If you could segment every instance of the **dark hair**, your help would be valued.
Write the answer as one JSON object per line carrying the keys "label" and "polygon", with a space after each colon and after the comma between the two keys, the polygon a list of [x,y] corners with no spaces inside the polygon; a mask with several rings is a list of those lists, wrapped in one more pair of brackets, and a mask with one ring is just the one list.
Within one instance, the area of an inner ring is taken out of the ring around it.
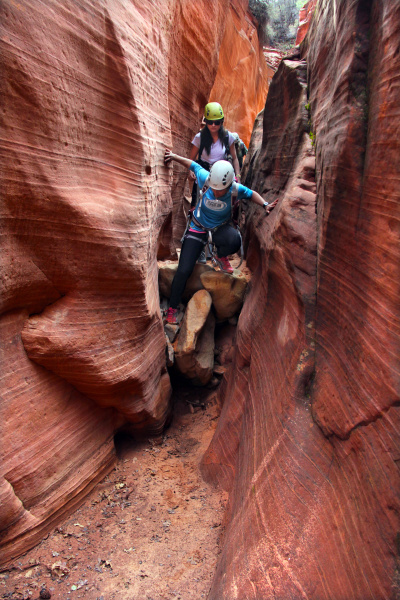
{"label": "dark hair", "polygon": [[[211,146],[213,142],[213,139],[209,130],[206,125],[200,132],[200,144],[199,151],[201,147],[205,150],[208,155],[210,154]],[[227,132],[222,124],[218,131],[218,137],[224,146],[224,140],[226,136]],[[200,155],[197,157],[200,159]]]}

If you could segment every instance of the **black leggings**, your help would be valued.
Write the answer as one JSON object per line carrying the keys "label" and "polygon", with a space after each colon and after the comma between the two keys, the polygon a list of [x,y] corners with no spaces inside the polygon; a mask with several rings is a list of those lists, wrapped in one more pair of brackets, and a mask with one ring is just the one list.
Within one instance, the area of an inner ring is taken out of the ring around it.
{"label": "black leggings", "polygon": [[[177,308],[181,300],[187,281],[192,273],[197,260],[207,241],[207,233],[188,232],[182,245],[178,268],[173,280],[171,288],[170,303],[170,307]],[[241,240],[239,232],[230,225],[225,223],[213,233],[213,241],[217,248],[217,257],[225,257],[238,251],[241,245]]]}

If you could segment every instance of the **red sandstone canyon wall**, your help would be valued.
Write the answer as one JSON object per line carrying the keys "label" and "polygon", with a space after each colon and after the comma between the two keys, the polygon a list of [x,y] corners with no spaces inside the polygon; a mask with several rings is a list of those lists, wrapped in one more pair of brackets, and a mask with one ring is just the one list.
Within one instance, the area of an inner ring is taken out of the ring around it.
{"label": "red sandstone canyon wall", "polygon": [[203,474],[231,492],[224,545],[209,600],[260,599],[391,600],[399,597],[399,460],[400,322],[399,297],[400,233],[399,138],[400,9],[398,3],[333,0],[320,0],[298,58],[283,61],[271,84],[263,119],[262,144],[246,161],[245,180],[268,199],[279,197],[278,207],[267,217],[255,207],[247,207],[247,262],[253,272],[252,285],[239,320],[234,366],[224,381],[221,397],[223,408],[214,439],[203,461]]}
{"label": "red sandstone canyon wall", "polygon": [[[257,33],[257,24],[248,10],[248,0],[237,0],[214,2],[205,1],[201,2],[181,2],[175,23],[177,38],[181,40],[179,44],[171,45],[169,83],[170,87],[171,131],[174,149],[181,155],[188,155],[193,137],[199,130],[205,104],[211,101],[219,101],[223,107],[226,118],[225,125],[230,131],[237,131],[242,139],[248,144],[256,115],[264,105],[273,71],[266,63]],[[171,224],[168,220],[160,238],[159,258],[163,258],[173,252],[179,244],[186,221],[186,213],[182,205],[182,197],[190,195],[186,180],[186,172],[181,168],[175,168],[172,190],[173,205],[172,220],[173,239],[170,238]]]}
{"label": "red sandstone canyon wall", "polygon": [[306,35],[310,25],[314,12],[315,8],[317,4],[317,0],[310,0],[300,9],[299,18],[299,24],[297,32],[296,41],[296,45],[299,45],[304,39]]}
{"label": "red sandstone canyon wall", "polygon": [[231,131],[236,131],[248,147],[256,115],[264,106],[268,91],[269,82],[273,74],[273,70],[268,65],[263,56],[263,49],[259,42],[257,31],[257,24],[248,9],[248,0],[237,0],[230,4],[226,17],[226,23],[219,55],[218,71],[209,97],[210,101],[219,101],[223,107],[225,115],[225,126]]}
{"label": "red sandstone canyon wall", "polygon": [[217,70],[227,11],[231,11],[229,1],[113,2],[92,3],[85,0],[70,0],[61,3],[5,0],[0,6],[2,70],[1,223],[1,424],[0,542],[2,562],[16,556],[41,539],[65,512],[73,509],[115,462],[113,435],[123,426],[136,435],[156,435],[162,430],[169,412],[170,383],[165,364],[165,343],[159,306],[157,256],[171,254],[174,239],[183,233],[176,212],[181,210],[184,173],[164,167],[163,156],[166,144],[185,154],[198,127],[200,111],[207,101]]}
{"label": "red sandstone canyon wall", "polygon": [[[115,461],[113,434],[126,423],[135,431],[161,431],[169,410],[169,378],[165,370],[163,332],[157,299],[156,241],[162,224],[170,210],[169,177],[162,163],[163,145],[170,136],[168,100],[168,53],[164,52],[166,17],[161,7],[142,4],[100,4],[95,10],[89,2],[45,3],[25,2],[1,4],[3,78],[2,83],[2,260],[2,364],[1,529],[2,561],[16,555],[40,539],[57,518],[76,504]],[[163,89],[163,99],[150,101],[150,89]]]}

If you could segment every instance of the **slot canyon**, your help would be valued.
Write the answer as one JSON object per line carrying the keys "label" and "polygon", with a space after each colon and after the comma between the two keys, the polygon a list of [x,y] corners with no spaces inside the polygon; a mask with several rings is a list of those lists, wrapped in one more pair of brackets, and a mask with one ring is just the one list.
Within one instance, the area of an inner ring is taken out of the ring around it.
{"label": "slot canyon", "polygon": [[[3,0],[0,5],[1,25],[1,386],[0,597],[9,599],[168,600],[400,600],[400,6],[399,0],[310,0],[301,8],[295,46],[285,53],[266,46],[248,0]],[[186,168],[163,162],[166,148],[187,157],[208,101],[219,101],[224,108],[226,129],[237,132],[248,148],[240,181],[276,207],[269,213],[248,200],[240,203],[244,262],[233,256],[233,275],[196,264],[197,281],[184,298],[187,318],[172,337],[165,320],[170,282],[177,264],[190,199]],[[209,305],[197,332],[188,332],[189,321],[198,323],[196,298]],[[193,334],[193,354],[185,354],[183,334]],[[205,352],[212,360],[204,375]]]}

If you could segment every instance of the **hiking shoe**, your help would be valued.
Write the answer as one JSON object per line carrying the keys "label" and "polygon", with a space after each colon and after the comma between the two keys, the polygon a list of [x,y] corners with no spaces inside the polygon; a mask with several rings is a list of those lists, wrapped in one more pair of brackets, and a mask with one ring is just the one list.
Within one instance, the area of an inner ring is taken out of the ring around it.
{"label": "hiking shoe", "polygon": [[178,310],[170,307],[171,308],[168,308],[166,319],[167,323],[172,324],[177,324],[177,318]]}
{"label": "hiking shoe", "polygon": [[234,270],[229,261],[227,257],[218,257],[218,259],[217,259],[221,269],[225,272],[228,273],[233,273]]}
{"label": "hiking shoe", "polygon": [[205,264],[207,263],[206,258],[205,252],[203,249],[197,261],[197,263],[201,264]]}

